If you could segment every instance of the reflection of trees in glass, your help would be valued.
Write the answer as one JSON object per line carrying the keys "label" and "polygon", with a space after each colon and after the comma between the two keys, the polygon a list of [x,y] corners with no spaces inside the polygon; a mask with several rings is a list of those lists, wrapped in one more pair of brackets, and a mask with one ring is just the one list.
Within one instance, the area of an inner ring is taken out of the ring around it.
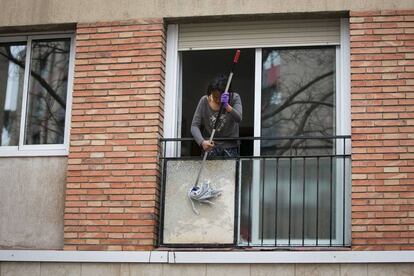
{"label": "reflection of trees in glass", "polygon": [[26,54],[26,45],[19,43],[15,43],[11,44],[1,44],[0,47],[0,146],[14,146],[18,145],[19,141],[22,95],[24,75],[24,66],[22,67],[10,60],[10,58],[19,63],[24,63]]}
{"label": "reflection of trees in glass", "polygon": [[[335,52],[334,48],[309,48],[307,49],[292,49],[280,50],[268,49],[263,51],[262,111],[262,136],[329,136],[333,135],[334,117],[334,84]],[[299,139],[295,140],[262,141],[262,150],[263,154],[289,154],[292,148],[294,153],[320,153],[325,147],[327,154],[332,147],[332,140],[310,140]]]}
{"label": "reflection of trees in glass", "polygon": [[[70,44],[70,39],[64,39],[60,40],[41,40],[32,42],[29,83],[26,122],[25,144],[58,144],[63,143],[65,123],[66,97]],[[5,58],[24,69],[25,61],[14,57],[6,46],[5,51],[0,54]]]}
{"label": "reflection of trees in glass", "polygon": [[[261,132],[262,137],[321,136],[332,136],[334,132],[335,60],[335,48],[331,47],[322,48],[282,49],[263,49]],[[331,179],[333,172],[331,171],[332,159],[328,158],[283,158],[262,160],[260,167],[260,180],[258,184],[261,190],[257,214],[260,218],[259,237],[272,241],[275,237],[280,240],[297,239],[311,239],[311,243],[315,244],[317,239],[329,239],[335,231],[335,225],[329,223],[334,220],[336,199],[320,201],[334,195],[335,185]],[[317,155],[332,154],[333,144],[332,139],[285,139],[283,140],[265,140],[261,142],[261,155]]]}
{"label": "reflection of trees in glass", "polygon": [[70,44],[68,39],[63,41],[34,41],[32,44],[31,67],[31,71],[36,73],[41,78],[36,78],[32,75],[29,82],[29,95],[27,113],[28,111],[26,126],[26,135],[25,140],[26,144],[58,144],[63,143],[64,133],[67,82],[69,57],[69,50]]}

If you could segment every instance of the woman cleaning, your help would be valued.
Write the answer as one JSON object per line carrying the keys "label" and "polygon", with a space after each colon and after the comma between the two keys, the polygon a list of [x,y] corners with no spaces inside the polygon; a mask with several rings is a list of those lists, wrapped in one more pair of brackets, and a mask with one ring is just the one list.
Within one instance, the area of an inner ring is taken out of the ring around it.
{"label": "woman cleaning", "polygon": [[[194,114],[191,126],[191,132],[196,142],[206,152],[207,150],[209,158],[218,156],[231,157],[236,157],[238,153],[239,124],[242,119],[242,104],[239,94],[231,92],[225,92],[227,81],[227,77],[223,75],[219,75],[209,83],[207,90],[207,94],[201,98]],[[235,140],[227,140],[223,141],[209,142],[209,138],[211,134],[218,116],[221,104],[224,110],[219,119],[215,134],[215,138],[235,138]]]}

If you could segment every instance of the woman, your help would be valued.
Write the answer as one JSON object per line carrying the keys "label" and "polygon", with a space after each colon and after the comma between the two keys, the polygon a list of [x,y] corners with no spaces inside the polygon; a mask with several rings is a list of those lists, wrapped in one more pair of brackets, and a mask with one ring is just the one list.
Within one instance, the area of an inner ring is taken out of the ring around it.
{"label": "woman", "polygon": [[237,93],[224,93],[227,82],[227,77],[223,75],[219,75],[208,85],[207,94],[202,97],[199,102],[196,110],[194,114],[191,126],[191,132],[197,144],[201,146],[204,151],[208,151],[208,157],[224,156],[227,157],[236,157],[238,154],[238,140],[233,140],[219,141],[210,143],[209,140],[220,109],[221,104],[223,104],[224,110],[219,119],[219,121],[214,138],[239,138],[239,124],[242,119],[242,105],[240,97]]}

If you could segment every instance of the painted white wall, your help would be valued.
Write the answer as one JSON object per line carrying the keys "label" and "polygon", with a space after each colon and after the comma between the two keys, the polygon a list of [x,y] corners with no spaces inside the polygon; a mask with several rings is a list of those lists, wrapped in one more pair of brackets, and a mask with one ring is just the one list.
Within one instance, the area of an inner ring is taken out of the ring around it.
{"label": "painted white wall", "polygon": [[240,0],[202,0],[176,0],[172,1],[160,0],[149,1],[145,0],[121,0],[117,1],[107,0],[74,0],[70,1],[52,0],[1,0],[0,26],[15,26],[85,22],[124,20],[143,18],[173,18],[202,16],[243,15],[268,14],[279,13],[338,12],[353,10],[378,10],[401,9],[414,9],[414,1],[402,0],[387,1],[379,0],[352,1],[334,0],[327,1],[323,0],[295,0],[285,1],[263,0],[250,1]]}

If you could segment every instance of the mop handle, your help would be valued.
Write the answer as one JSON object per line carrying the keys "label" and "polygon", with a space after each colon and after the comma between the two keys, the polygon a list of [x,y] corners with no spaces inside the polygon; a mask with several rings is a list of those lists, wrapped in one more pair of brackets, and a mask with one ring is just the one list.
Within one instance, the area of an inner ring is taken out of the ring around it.
{"label": "mop handle", "polygon": [[[228,93],[229,88],[233,77],[235,65],[237,64],[240,56],[240,50],[236,50],[235,56],[234,57],[232,66],[227,82],[224,93]],[[209,141],[211,143],[214,137],[215,131],[216,130],[218,126],[219,120],[223,112],[224,108],[223,104],[221,104],[220,108],[215,124],[211,135]]]}
{"label": "mop handle", "polygon": [[[229,88],[232,80],[234,68],[235,66],[238,62],[240,55],[240,50],[237,50],[234,57],[233,62],[233,64],[229,75],[224,93],[228,93]],[[219,120],[223,112],[224,108],[223,104],[221,104],[218,115],[217,116],[215,124],[210,137],[209,139],[209,143],[212,143],[216,130],[217,129]],[[206,158],[207,160],[208,153],[209,152],[205,151],[200,169],[196,179],[195,186],[193,187],[198,187],[198,185],[199,179],[204,169]]]}

